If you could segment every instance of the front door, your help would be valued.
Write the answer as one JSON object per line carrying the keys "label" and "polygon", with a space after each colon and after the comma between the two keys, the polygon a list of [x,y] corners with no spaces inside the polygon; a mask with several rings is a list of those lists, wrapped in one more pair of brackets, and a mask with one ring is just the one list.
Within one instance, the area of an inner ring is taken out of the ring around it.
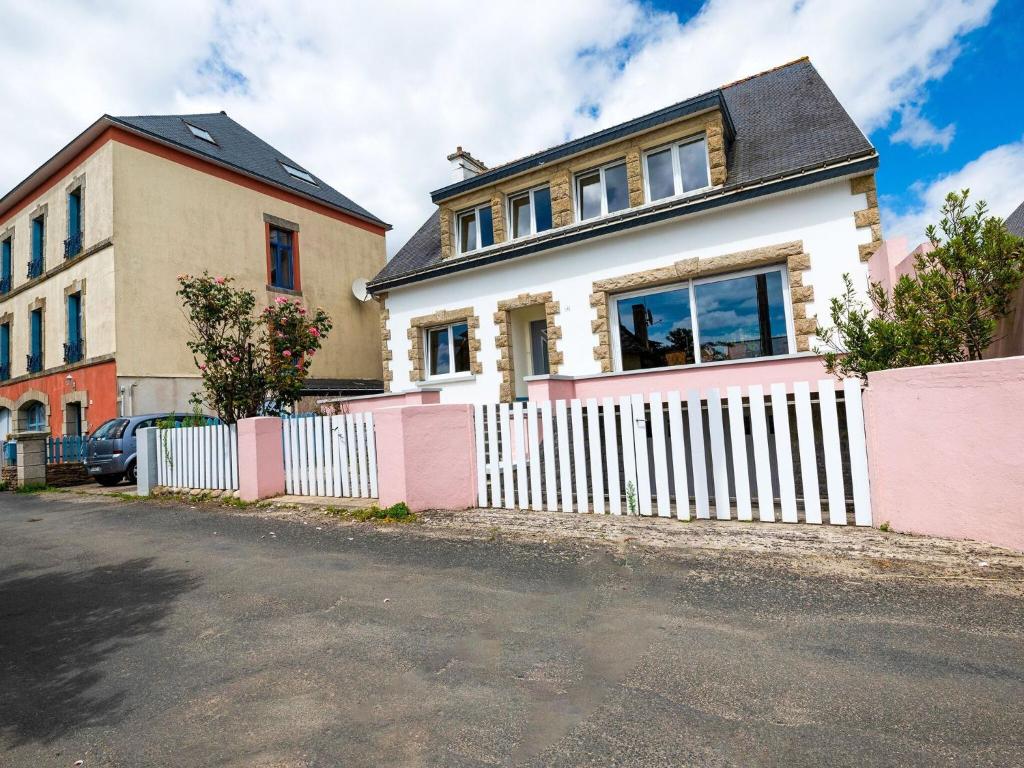
{"label": "front door", "polygon": [[82,412],[80,403],[68,403],[66,407],[65,422],[65,434],[69,436],[80,436],[82,433]]}
{"label": "front door", "polygon": [[550,372],[548,356],[547,319],[538,319],[530,322],[531,361],[532,365],[531,375],[546,375]]}

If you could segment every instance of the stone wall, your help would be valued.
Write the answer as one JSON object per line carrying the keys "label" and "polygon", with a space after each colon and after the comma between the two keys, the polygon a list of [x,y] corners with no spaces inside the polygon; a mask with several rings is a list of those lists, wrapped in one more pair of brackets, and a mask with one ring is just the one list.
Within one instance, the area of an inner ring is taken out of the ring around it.
{"label": "stone wall", "polygon": [[871,229],[871,242],[859,245],[860,260],[866,263],[882,244],[882,233],[878,203],[875,176],[873,174],[855,178],[850,180],[851,194],[866,194],[867,207],[854,212],[855,225],[858,229],[865,228]]}
{"label": "stone wall", "polygon": [[46,471],[46,484],[54,487],[65,487],[86,484],[93,482],[84,464],[78,463],[48,464]]}

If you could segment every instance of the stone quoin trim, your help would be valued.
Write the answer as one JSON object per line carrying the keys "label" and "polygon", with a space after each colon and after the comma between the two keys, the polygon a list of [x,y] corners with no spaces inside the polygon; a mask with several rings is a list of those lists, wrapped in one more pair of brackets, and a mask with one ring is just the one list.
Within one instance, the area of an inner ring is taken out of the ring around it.
{"label": "stone quoin trim", "polygon": [[794,241],[776,245],[712,257],[695,257],[678,261],[671,265],[641,272],[595,281],[589,302],[596,312],[596,317],[591,324],[593,333],[598,337],[593,356],[601,365],[602,372],[612,372],[613,361],[609,312],[609,299],[616,294],[677,283],[692,279],[778,264],[786,264],[788,274],[797,352],[810,352],[810,338],[816,329],[816,319],[808,314],[808,306],[814,299],[813,286],[803,286],[803,273],[810,268],[810,255],[804,252],[802,241]]}
{"label": "stone quoin trim", "polygon": [[27,426],[24,422],[21,410],[25,405],[31,402],[39,402],[44,405],[47,428],[47,433],[49,429],[51,413],[50,401],[48,395],[41,391],[33,389],[28,389],[16,400],[12,409],[12,422],[15,426],[15,432],[21,432]]}
{"label": "stone quoin trim", "polygon": [[538,294],[521,294],[513,299],[502,300],[497,303],[498,309],[494,314],[494,321],[497,328],[496,346],[499,353],[498,368],[501,373],[502,380],[499,399],[503,402],[512,402],[515,398],[515,377],[512,350],[510,312],[514,310],[537,305],[544,305],[548,344],[548,361],[550,374],[557,374],[563,361],[563,352],[556,350],[556,344],[562,337],[562,332],[556,321],[560,308],[559,303],[552,300],[551,291]]}
{"label": "stone quoin trim", "polygon": [[390,314],[386,304],[387,293],[383,293],[373,297],[379,304],[380,334],[382,369],[382,382],[384,391],[390,391],[390,384],[393,379],[393,374],[390,363],[393,358],[393,354],[388,346],[391,336],[389,325]]}
{"label": "stone quoin trim", "polygon": [[411,363],[410,381],[414,383],[426,380],[424,345],[424,335],[428,328],[462,322],[467,323],[469,336],[470,373],[476,375],[482,373],[482,367],[478,360],[481,344],[477,336],[479,320],[472,307],[450,310],[440,310],[432,314],[412,318],[407,332],[410,345],[408,356]]}
{"label": "stone quoin trim", "polygon": [[858,229],[865,228],[870,228],[872,242],[858,245],[861,262],[867,262],[874,253],[882,244],[882,231],[880,221],[880,214],[878,205],[876,184],[874,174],[857,177],[850,180],[851,195],[866,194],[867,207],[854,212],[855,225]]}
{"label": "stone quoin trim", "polygon": [[89,400],[87,391],[76,391],[69,393],[64,393],[61,395],[62,433],[68,435],[67,406],[72,403],[79,404],[81,411],[81,423],[80,427],[83,435],[89,432],[88,425],[87,412]]}

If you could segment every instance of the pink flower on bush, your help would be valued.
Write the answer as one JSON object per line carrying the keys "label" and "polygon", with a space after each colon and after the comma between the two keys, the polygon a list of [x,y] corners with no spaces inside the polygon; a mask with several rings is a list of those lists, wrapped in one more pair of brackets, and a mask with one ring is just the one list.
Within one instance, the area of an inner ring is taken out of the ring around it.
{"label": "pink flower on bush", "polygon": [[319,330],[315,327],[310,327],[309,330],[310,335],[314,337],[320,337],[321,334],[320,334]]}
{"label": "pink flower on bush", "polygon": [[234,356],[230,359],[233,363],[237,363],[239,362],[241,358],[238,356]]}
{"label": "pink flower on bush", "polygon": [[219,276],[214,279],[215,284],[222,285],[226,284],[226,280],[223,276]]}
{"label": "pink flower on bush", "polygon": [[313,349],[309,349],[306,354],[309,356],[311,356],[315,354],[315,350]]}
{"label": "pink flower on bush", "polygon": [[207,364],[205,363],[203,363],[199,365],[200,370],[204,371],[207,370]]}
{"label": "pink flower on bush", "polygon": [[275,299],[275,303],[279,304],[284,304],[288,303],[288,299],[286,297],[280,296]]}
{"label": "pink flower on bush", "polygon": [[283,357],[289,358],[293,355],[291,351],[286,349],[282,353]]}

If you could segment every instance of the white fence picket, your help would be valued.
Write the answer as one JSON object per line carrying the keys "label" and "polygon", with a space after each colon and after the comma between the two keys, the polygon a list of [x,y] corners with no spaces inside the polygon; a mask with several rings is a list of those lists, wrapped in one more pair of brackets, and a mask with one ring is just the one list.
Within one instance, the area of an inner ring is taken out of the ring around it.
{"label": "white fence picket", "polygon": [[605,509],[604,500],[604,477],[602,457],[599,407],[596,399],[591,398],[586,401],[586,414],[589,455],[592,498],[592,506],[594,514],[604,514]]}
{"label": "white fence picket", "polygon": [[829,523],[835,525],[847,525],[845,494],[837,408],[834,379],[825,379],[818,382],[819,405],[821,420],[823,447],[826,470],[826,479],[829,513]]}
{"label": "white fence picket", "polygon": [[652,437],[651,441],[655,483],[655,499],[658,516],[663,517],[671,517],[671,503],[668,476],[668,464],[666,446],[664,422],[664,412],[660,393],[651,393],[649,400]]}
{"label": "white fence picket", "polygon": [[715,492],[715,502],[716,520],[729,520],[731,508],[728,481],[727,459],[724,434],[723,417],[720,392],[716,387],[708,390],[706,399],[708,417],[713,479],[713,484]]}
{"label": "white fence picket", "polygon": [[565,400],[557,400],[555,404],[555,423],[557,435],[559,485],[561,510],[569,512],[573,510],[573,496],[571,470],[570,445],[567,404]]}
{"label": "white fence picket", "polygon": [[524,510],[529,508],[529,494],[526,459],[526,443],[525,438],[523,404],[517,400],[513,405],[512,411],[516,474],[515,481],[517,492],[517,500],[519,508]]}
{"label": "white fence picket", "polygon": [[615,405],[612,397],[602,399],[605,445],[605,452],[608,486],[608,493],[609,511],[614,515],[621,515],[621,490],[619,476],[618,445],[616,425]]}
{"label": "white fence picket", "polygon": [[752,521],[752,512],[750,492],[750,473],[747,454],[747,444],[742,390],[737,386],[727,388],[727,396],[730,442],[735,492],[737,519],[743,521]]}
{"label": "white fence picket", "polygon": [[687,416],[689,424],[689,429],[691,452],[691,466],[694,485],[694,491],[696,514],[697,519],[710,519],[710,506],[707,479],[702,404],[699,390],[689,390],[687,397]]}
{"label": "white fence picket", "polygon": [[490,472],[491,506],[498,509],[501,505],[500,463],[499,459],[497,406],[493,404],[487,404],[488,458]]}
{"label": "white fence picket", "polygon": [[543,445],[545,494],[546,510],[555,512],[558,508],[557,492],[557,458],[551,402],[546,401],[541,403],[540,410]]}
{"label": "white fence picket", "polygon": [[758,504],[758,519],[763,522],[773,522],[775,518],[774,491],[772,485],[771,465],[763,387],[759,385],[749,386],[748,397],[754,453],[755,474]]}
{"label": "white fence picket", "polygon": [[681,400],[679,391],[668,392],[667,398],[669,417],[669,430],[672,460],[673,481],[676,505],[676,517],[681,520],[690,520],[689,493],[686,466],[686,443],[684,433]]}
{"label": "white fence picket", "polygon": [[625,513],[629,515],[639,514],[637,503],[637,478],[636,455],[634,446],[635,432],[633,420],[633,400],[628,396],[621,396],[619,402],[620,428],[620,434],[622,450],[623,478],[623,489],[626,501]]}
{"label": "white fence picket", "polygon": [[771,384],[771,400],[778,475],[780,488],[781,518],[783,522],[798,522],[796,503],[795,487],[791,447],[791,436],[786,388],[783,383]]}
{"label": "white fence picket", "polygon": [[500,420],[499,428],[500,432],[500,460],[502,471],[502,492],[506,508],[511,509],[515,508],[515,500],[513,480],[513,461],[510,431],[510,408],[508,403],[502,403],[499,408]]}
{"label": "white fence picket", "polygon": [[351,497],[359,497],[358,457],[358,448],[356,440],[355,420],[353,414],[347,414],[345,417],[345,433],[348,455],[349,484]]}
{"label": "white fence picket", "polygon": [[538,425],[538,412],[536,403],[531,401],[526,404],[527,431],[529,451],[529,478],[531,501],[531,508],[536,511],[542,510],[542,492],[541,482],[542,472],[539,434]]}
{"label": "white fence picket", "polygon": [[480,404],[474,404],[475,447],[478,503],[480,507],[487,507],[487,470],[486,455],[484,406]]}
{"label": "white fence picket", "polygon": [[366,440],[367,444],[369,495],[373,498],[377,498],[379,494],[378,479],[378,468],[376,450],[375,424],[372,412],[368,412],[365,417]]}
{"label": "white fence picket", "polygon": [[822,522],[821,513],[812,409],[808,382],[795,382],[793,386],[797,425],[798,445],[801,473],[802,496],[804,505],[804,518],[807,523],[818,524]]}
{"label": "white fence picket", "polygon": [[861,386],[861,382],[855,378],[847,378],[843,383],[849,454],[850,458],[851,480],[854,503],[854,521],[857,526],[871,526],[872,519],[864,419]]}
{"label": "white fence picket", "polygon": [[586,455],[585,451],[583,414],[581,400],[573,399],[570,404],[570,408],[573,457],[573,467],[575,482],[576,506],[577,513],[587,512],[589,507],[588,497]]}
{"label": "white fence picket", "polygon": [[647,422],[643,395],[632,395],[632,418],[634,433],[633,439],[636,463],[637,495],[639,514],[649,517],[652,513],[650,473],[650,463],[647,440]]}

